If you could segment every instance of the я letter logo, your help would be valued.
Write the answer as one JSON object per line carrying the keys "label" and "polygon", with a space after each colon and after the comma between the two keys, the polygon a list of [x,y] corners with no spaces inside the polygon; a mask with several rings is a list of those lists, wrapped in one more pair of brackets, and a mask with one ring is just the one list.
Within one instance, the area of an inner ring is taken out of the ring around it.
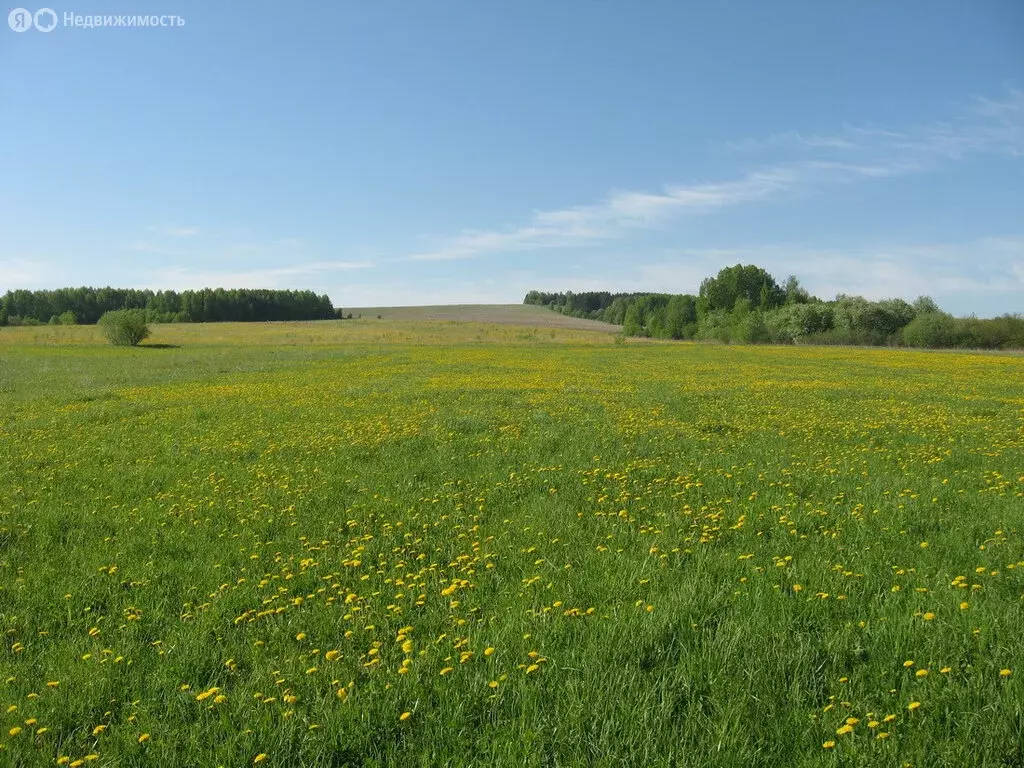
{"label": "\u044f letter logo", "polygon": [[57,15],[51,8],[42,8],[34,13],[24,8],[15,8],[8,13],[8,25],[14,32],[24,32],[34,27],[41,32],[49,32],[57,27]]}

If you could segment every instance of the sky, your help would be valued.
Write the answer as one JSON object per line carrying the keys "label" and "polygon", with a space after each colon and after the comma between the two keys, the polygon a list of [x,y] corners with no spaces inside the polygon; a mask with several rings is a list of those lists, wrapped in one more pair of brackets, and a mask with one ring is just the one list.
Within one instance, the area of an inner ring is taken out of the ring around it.
{"label": "sky", "polygon": [[[254,287],[313,289],[342,307],[521,302],[528,289],[697,292],[701,279],[737,262],[761,265],[782,281],[791,273],[822,299],[846,292],[871,298],[932,296],[949,312],[982,316],[1024,311],[1024,4],[1016,0],[834,0],[681,3],[674,0],[339,0],[301,3],[170,0],[50,0],[57,24],[49,31],[11,29],[13,2],[0,13],[0,290],[88,285],[166,289]],[[164,15],[166,26],[74,26],[75,17]]]}

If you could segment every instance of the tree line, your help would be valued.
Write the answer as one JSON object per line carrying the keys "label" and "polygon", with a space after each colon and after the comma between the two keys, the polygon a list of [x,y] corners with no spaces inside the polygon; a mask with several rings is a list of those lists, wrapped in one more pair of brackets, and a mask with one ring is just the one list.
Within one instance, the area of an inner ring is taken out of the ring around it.
{"label": "tree line", "polygon": [[698,294],[575,292],[554,293],[529,291],[523,303],[546,306],[563,314],[622,325],[625,335],[669,339],[713,340],[722,342],[840,344],[906,346],[932,348],[972,348],[995,349],[1024,348],[1024,317],[1018,314],[989,318],[957,318],[941,310],[934,300],[924,295],[911,303],[898,298],[876,301],[841,294],[829,302],[809,294],[792,275],[780,285],[768,271],[753,265],[737,265],[726,268],[702,281]]}
{"label": "tree line", "polygon": [[94,324],[107,312],[129,309],[144,310],[146,322],[160,323],[179,322],[248,322],[331,319],[342,316],[340,309],[335,309],[328,295],[318,295],[312,291],[253,289],[206,289],[177,292],[127,289],[81,287],[50,290],[9,290],[0,300],[0,325],[77,324]]}

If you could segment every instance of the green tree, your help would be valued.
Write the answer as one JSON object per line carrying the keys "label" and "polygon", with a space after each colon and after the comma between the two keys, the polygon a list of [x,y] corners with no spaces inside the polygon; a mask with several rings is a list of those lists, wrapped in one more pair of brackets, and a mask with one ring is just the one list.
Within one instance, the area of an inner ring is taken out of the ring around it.
{"label": "green tree", "polygon": [[148,337],[150,332],[146,321],[145,312],[140,309],[127,309],[106,312],[99,320],[98,324],[109,341],[113,344],[119,346],[136,346],[144,339]]}
{"label": "green tree", "polygon": [[933,348],[941,348],[952,347],[957,344],[960,329],[957,320],[948,314],[941,312],[927,312],[920,314],[905,327],[902,332],[903,340],[906,345],[914,347]]}

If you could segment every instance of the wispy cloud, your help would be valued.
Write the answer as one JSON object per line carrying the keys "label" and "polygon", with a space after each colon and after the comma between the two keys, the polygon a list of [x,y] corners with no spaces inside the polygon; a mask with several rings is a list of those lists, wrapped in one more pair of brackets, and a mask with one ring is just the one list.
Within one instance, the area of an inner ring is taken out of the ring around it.
{"label": "wispy cloud", "polygon": [[749,151],[795,147],[811,153],[810,157],[762,166],[734,179],[665,186],[660,192],[615,190],[598,203],[534,213],[526,223],[501,229],[469,230],[438,240],[434,247],[399,258],[404,261],[448,261],[496,254],[600,244],[642,230],[655,228],[676,217],[689,214],[706,214],[741,205],[863,180],[882,179],[926,171],[944,161],[955,161],[969,154],[994,153],[1018,156],[1024,152],[1024,91],[1010,90],[1003,99],[976,99],[962,108],[954,120],[903,130],[866,126],[845,126],[834,136],[788,132],[760,140],[744,139],[726,146]]}
{"label": "wispy cloud", "polygon": [[737,263],[758,263],[780,278],[795,273],[813,294],[827,299],[842,293],[876,299],[895,297],[912,298],[922,293],[954,300],[965,295],[1002,297],[1005,311],[1024,311],[1024,301],[1013,301],[1024,294],[1024,235],[990,237],[959,243],[876,244],[845,248],[823,248],[800,244],[780,244],[733,248],[683,249],[672,252],[672,258],[641,268],[659,279],[655,284],[671,286],[672,290],[694,292],[699,285],[699,275],[712,274],[722,267]]}
{"label": "wispy cloud", "polygon": [[0,294],[8,289],[21,288],[33,289],[44,287],[52,278],[52,271],[42,261],[22,258],[11,258],[9,259],[0,259]]}
{"label": "wispy cloud", "polygon": [[747,138],[723,142],[721,146],[727,150],[738,152],[751,152],[792,147],[800,147],[816,149],[855,149],[859,146],[853,139],[840,135],[824,136],[816,134],[803,134],[793,131],[773,135],[763,138]]}
{"label": "wispy cloud", "polygon": [[322,261],[295,264],[282,267],[233,271],[223,270],[191,269],[186,267],[175,267],[153,270],[144,277],[142,286],[154,289],[190,290],[221,287],[227,288],[308,289],[324,290],[314,286],[330,280],[330,276],[336,273],[370,268],[374,265],[370,262]]}
{"label": "wispy cloud", "polygon": [[199,227],[191,226],[167,226],[165,227],[150,227],[149,231],[153,232],[159,235],[176,238],[189,238],[198,236],[203,233]]}

